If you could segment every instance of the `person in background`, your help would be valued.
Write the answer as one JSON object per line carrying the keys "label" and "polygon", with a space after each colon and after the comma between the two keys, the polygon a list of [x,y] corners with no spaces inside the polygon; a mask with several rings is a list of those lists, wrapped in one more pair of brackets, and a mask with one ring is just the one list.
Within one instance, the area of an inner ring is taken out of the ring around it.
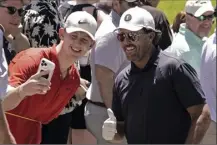
{"label": "person in background", "polygon": [[8,65],[10,62],[16,54],[24,50],[29,48],[30,46],[29,40],[28,39],[25,35],[21,33],[22,26],[20,23],[19,27],[18,27],[12,31],[11,32],[12,34],[5,33],[4,36],[3,46],[5,53],[6,58],[7,60]]}
{"label": "person in background", "polygon": [[23,1],[21,0],[15,0],[17,1],[11,0],[0,0],[0,144],[16,144],[16,142],[11,132],[10,132],[8,124],[4,113],[3,106],[3,100],[5,99],[7,91],[8,81],[8,68],[7,61],[5,55],[3,43],[4,35],[7,33],[11,34],[12,32],[12,30],[16,30],[17,29],[19,25],[21,20],[20,15],[21,10],[22,12]]}
{"label": "person in background", "polygon": [[99,27],[103,20],[106,15],[102,10],[96,9],[98,8],[93,5],[93,4],[98,2],[98,0],[68,0],[70,1],[65,1],[63,4],[58,7],[59,13],[60,11],[61,16],[64,20],[68,17],[67,16],[73,12],[78,11],[86,11],[91,14],[96,18],[98,24],[98,28]]}
{"label": "person in background", "polygon": [[[6,112],[10,128],[18,144],[41,144],[41,125],[50,123],[53,119],[58,117],[64,108],[74,95],[79,96],[85,96],[81,86],[80,77],[74,63],[77,59],[83,55],[93,47],[95,43],[94,37],[97,27],[97,23],[93,17],[93,16],[85,12],[75,12],[68,17],[64,27],[59,30],[60,43],[50,48],[37,48],[28,49],[17,54],[10,64],[9,69],[10,74],[9,81],[10,89],[6,97],[3,101],[3,106]],[[43,77],[49,73],[47,71],[37,72],[39,65],[42,58],[46,58],[55,63],[55,68],[51,82]],[[80,102],[83,98],[77,97],[73,99]],[[65,130],[57,130],[62,132],[63,136]],[[66,141],[67,143],[67,136]]]}
{"label": "person in background", "polygon": [[98,144],[104,144],[109,143],[103,139],[102,134],[102,130],[101,126],[108,116],[106,109],[111,107],[112,102],[112,90],[114,83],[114,79],[119,72],[126,67],[129,63],[124,54],[116,37],[116,32],[112,32],[119,26],[120,17],[126,10],[139,4],[137,0],[112,0],[112,10],[109,15],[102,23],[98,29],[95,36],[96,40],[96,46],[91,52],[90,62],[92,74],[92,82],[87,92],[86,97],[88,101],[85,107],[85,116],[86,126],[88,130],[96,139]]}
{"label": "person in background", "polygon": [[205,101],[203,92],[199,80],[195,71],[190,65],[181,59],[180,59],[160,50],[160,48],[155,46],[159,41],[160,31],[155,29],[155,24],[152,15],[147,10],[137,7],[127,10],[121,17],[120,24],[117,30],[118,31],[117,38],[120,42],[120,44],[124,51],[126,56],[132,63],[119,74],[116,78],[113,90],[113,96],[112,109],[108,109],[109,118],[104,123],[102,127],[102,134],[105,139],[109,141],[113,141],[117,142],[126,137],[128,144],[196,144],[200,143],[210,124],[210,114],[208,106]]}
{"label": "person in background", "polygon": [[147,5],[151,6],[156,8],[158,5],[160,1],[161,0],[140,0],[143,1],[144,4]]}
{"label": "person in background", "polygon": [[215,31],[208,39],[204,45],[202,51],[201,59],[200,76],[200,81],[205,94],[205,97],[209,106],[211,114],[211,118],[212,120],[209,128],[202,142],[204,144],[216,144],[216,96],[216,81],[217,83],[216,74],[216,29]]}
{"label": "person in background", "polygon": [[198,75],[200,75],[200,70],[201,56],[202,48],[211,29],[213,23],[214,15],[214,9],[210,0],[187,0],[185,5],[186,21],[186,22],[180,25],[180,29],[169,48],[164,51],[166,51],[185,60],[187,62],[195,69]]}
{"label": "person in background", "polygon": [[179,31],[180,26],[183,22],[184,24],[186,20],[186,13],[183,11],[182,11],[178,13],[175,18],[171,27],[171,28],[173,35],[173,39]]}
{"label": "person in background", "polygon": [[161,0],[141,0],[141,1],[143,4],[143,6],[140,6],[152,14],[153,18],[154,18],[155,24],[156,29],[160,30],[162,32],[161,37],[158,44],[162,50],[164,50],[170,46],[173,40],[173,36],[171,31],[169,22],[166,16],[163,11],[159,10],[157,7],[160,1]]}
{"label": "person in background", "polygon": [[53,0],[36,0],[32,1],[26,2],[27,4],[24,9],[25,11],[22,21],[23,29],[22,31],[24,35],[26,35],[29,40],[30,44],[31,47],[36,48],[50,47],[54,45],[54,44],[58,44],[60,40],[58,36],[58,32],[62,24],[63,24],[61,20],[60,15],[57,9],[57,7]]}
{"label": "person in background", "polygon": [[95,4],[95,6],[99,9],[103,11],[104,13],[109,14],[111,12],[112,8],[112,1],[101,1]]}

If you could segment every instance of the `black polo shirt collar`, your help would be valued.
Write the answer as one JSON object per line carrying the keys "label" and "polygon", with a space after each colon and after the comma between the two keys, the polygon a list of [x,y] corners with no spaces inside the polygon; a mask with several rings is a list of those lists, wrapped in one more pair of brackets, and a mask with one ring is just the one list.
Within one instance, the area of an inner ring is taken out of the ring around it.
{"label": "black polo shirt collar", "polygon": [[157,66],[159,59],[159,55],[161,51],[161,49],[159,47],[157,48],[154,47],[152,50],[152,55],[149,60],[147,64],[145,65],[143,69],[138,68],[133,62],[131,62],[131,66],[129,70],[129,73],[132,74],[141,72],[148,71],[151,67],[155,65],[156,66]]}

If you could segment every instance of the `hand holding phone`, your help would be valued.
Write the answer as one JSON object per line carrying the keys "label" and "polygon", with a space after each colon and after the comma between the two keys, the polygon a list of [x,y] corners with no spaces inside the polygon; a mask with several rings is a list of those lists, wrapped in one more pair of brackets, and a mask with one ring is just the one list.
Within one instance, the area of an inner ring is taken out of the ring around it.
{"label": "hand holding phone", "polygon": [[40,64],[39,65],[38,72],[44,71],[48,71],[49,72],[47,75],[41,76],[49,80],[50,81],[51,81],[55,67],[55,64],[49,60],[45,58],[42,58]]}

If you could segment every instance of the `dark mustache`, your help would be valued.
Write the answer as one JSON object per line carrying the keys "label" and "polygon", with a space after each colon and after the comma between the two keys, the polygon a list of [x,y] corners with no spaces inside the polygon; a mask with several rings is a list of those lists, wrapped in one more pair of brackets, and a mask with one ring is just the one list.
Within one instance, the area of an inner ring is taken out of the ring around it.
{"label": "dark mustache", "polygon": [[136,49],[136,46],[132,44],[127,44],[129,45],[125,45],[124,48],[129,47],[135,47]]}

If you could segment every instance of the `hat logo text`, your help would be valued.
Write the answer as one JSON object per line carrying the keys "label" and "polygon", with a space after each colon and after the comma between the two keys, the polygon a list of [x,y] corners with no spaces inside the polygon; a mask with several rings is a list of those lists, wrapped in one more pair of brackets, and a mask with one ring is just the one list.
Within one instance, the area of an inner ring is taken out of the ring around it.
{"label": "hat logo text", "polygon": [[132,18],[133,17],[129,14],[127,14],[124,19],[126,21],[130,21]]}
{"label": "hat logo text", "polygon": [[87,24],[88,22],[84,20],[80,20],[79,19],[78,24]]}

